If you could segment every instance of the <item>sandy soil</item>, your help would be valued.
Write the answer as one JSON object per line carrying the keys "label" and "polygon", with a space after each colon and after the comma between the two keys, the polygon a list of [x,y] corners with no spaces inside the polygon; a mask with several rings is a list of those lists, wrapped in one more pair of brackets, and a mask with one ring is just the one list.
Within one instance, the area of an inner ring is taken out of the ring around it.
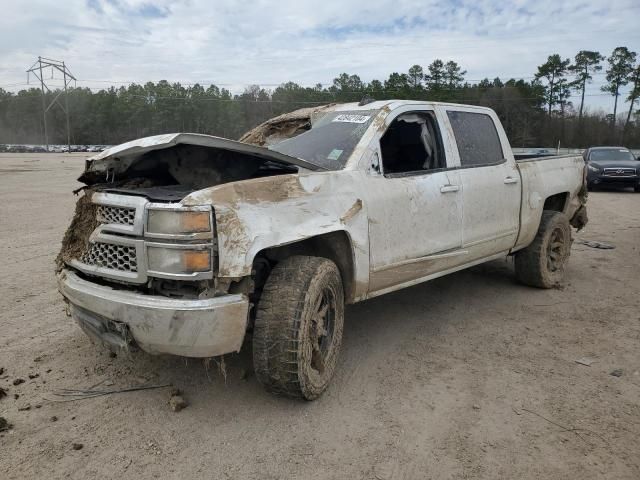
{"label": "sandy soil", "polygon": [[[53,275],[53,261],[73,210],[75,181],[83,166],[83,155],[0,155],[0,247],[3,269],[0,284],[0,385],[9,394],[0,400],[0,412],[14,427],[0,434],[0,478],[312,478],[359,479],[468,478],[639,479],[640,467],[640,195],[630,192],[595,192],[590,199],[590,224],[577,238],[610,242],[615,250],[599,250],[575,243],[564,289],[543,291],[515,284],[510,261],[494,262],[348,308],[341,357],[335,379],[326,394],[316,402],[302,403],[265,394],[251,374],[249,349],[228,358],[226,383],[214,367],[207,370],[200,361],[137,354],[131,358],[114,358],[93,346],[65,314]],[[66,403],[50,402],[59,388],[86,388],[101,382],[114,388],[151,383],[171,383],[183,389],[190,405],[178,414],[170,411],[168,389],[137,391]],[[574,362],[584,356],[594,360],[589,367]],[[14,387],[14,379],[26,380]],[[619,368],[622,376],[610,375]]]}

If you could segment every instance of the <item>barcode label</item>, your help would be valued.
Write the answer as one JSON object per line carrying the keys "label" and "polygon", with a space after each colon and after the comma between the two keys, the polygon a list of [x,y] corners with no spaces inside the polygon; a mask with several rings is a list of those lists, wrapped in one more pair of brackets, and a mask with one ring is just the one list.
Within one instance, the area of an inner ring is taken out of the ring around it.
{"label": "barcode label", "polygon": [[339,114],[331,121],[335,122],[356,123],[360,124],[365,123],[369,120],[370,116],[366,115],[350,114]]}

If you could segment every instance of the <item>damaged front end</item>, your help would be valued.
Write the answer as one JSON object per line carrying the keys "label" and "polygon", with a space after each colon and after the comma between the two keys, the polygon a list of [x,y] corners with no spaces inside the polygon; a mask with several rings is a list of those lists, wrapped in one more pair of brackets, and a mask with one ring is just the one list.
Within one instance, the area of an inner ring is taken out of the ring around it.
{"label": "damaged front end", "polygon": [[136,345],[150,353],[166,353],[194,357],[219,355],[240,349],[247,321],[248,301],[244,295],[228,295],[226,291],[219,291],[215,272],[217,251],[214,235],[214,223],[211,205],[183,206],[178,203],[152,201],[145,196],[116,193],[102,186],[85,191],[78,203],[77,210],[58,257],[58,265],[60,290],[70,304],[70,313],[88,335],[113,350],[128,350]]}
{"label": "damaged front end", "polygon": [[318,170],[318,166],[263,148],[205,135],[175,134],[141,139],[109,149],[87,161],[85,170],[79,180],[86,184],[56,261],[60,291],[70,304],[70,313],[88,335],[112,349],[121,350],[137,345],[149,353],[165,353],[193,357],[210,357],[239,350],[246,330],[249,306],[248,296],[244,293],[229,293],[230,279],[217,279],[217,247],[215,217],[212,204],[186,205],[180,203],[186,196],[203,188],[247,179],[295,173],[301,169]]}

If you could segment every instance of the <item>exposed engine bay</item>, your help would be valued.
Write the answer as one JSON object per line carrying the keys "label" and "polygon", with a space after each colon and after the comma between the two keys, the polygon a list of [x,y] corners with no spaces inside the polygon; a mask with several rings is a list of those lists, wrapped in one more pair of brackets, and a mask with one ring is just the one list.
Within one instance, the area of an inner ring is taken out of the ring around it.
{"label": "exposed engine bay", "polygon": [[226,183],[254,178],[283,174],[296,173],[299,167],[242,153],[217,149],[197,145],[180,144],[166,148],[150,151],[127,161],[128,165],[122,172],[110,167],[104,173],[86,171],[79,180],[102,191],[133,195],[144,196],[151,200],[171,202],[179,201],[193,191]]}

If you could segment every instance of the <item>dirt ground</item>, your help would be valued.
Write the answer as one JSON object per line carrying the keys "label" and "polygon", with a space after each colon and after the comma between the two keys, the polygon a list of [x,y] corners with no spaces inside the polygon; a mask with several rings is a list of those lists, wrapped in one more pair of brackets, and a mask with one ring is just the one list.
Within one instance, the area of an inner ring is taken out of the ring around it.
{"label": "dirt ground", "polygon": [[[251,373],[250,350],[226,358],[226,383],[214,365],[207,370],[201,361],[137,354],[130,358],[113,358],[93,345],[65,314],[52,270],[60,241],[73,212],[75,179],[82,170],[84,155],[4,155],[0,155],[0,249],[3,267],[0,279],[0,386],[8,392],[0,401],[0,415],[14,426],[0,435],[0,478],[184,478],[478,479],[639,479],[640,470],[640,195],[630,191],[593,192],[589,201],[591,223],[577,238],[611,243],[617,248],[603,251],[574,243],[565,288],[554,290],[537,290],[515,284],[510,261],[497,261],[347,308],[342,354],[333,383],[322,398],[309,404],[271,396],[263,391]],[[190,405],[178,414],[168,408],[168,388],[117,394],[71,402],[52,402],[54,391],[63,388],[87,388],[99,383],[105,388],[171,383],[182,389]],[[590,367],[575,362],[582,358],[592,359]]]}

